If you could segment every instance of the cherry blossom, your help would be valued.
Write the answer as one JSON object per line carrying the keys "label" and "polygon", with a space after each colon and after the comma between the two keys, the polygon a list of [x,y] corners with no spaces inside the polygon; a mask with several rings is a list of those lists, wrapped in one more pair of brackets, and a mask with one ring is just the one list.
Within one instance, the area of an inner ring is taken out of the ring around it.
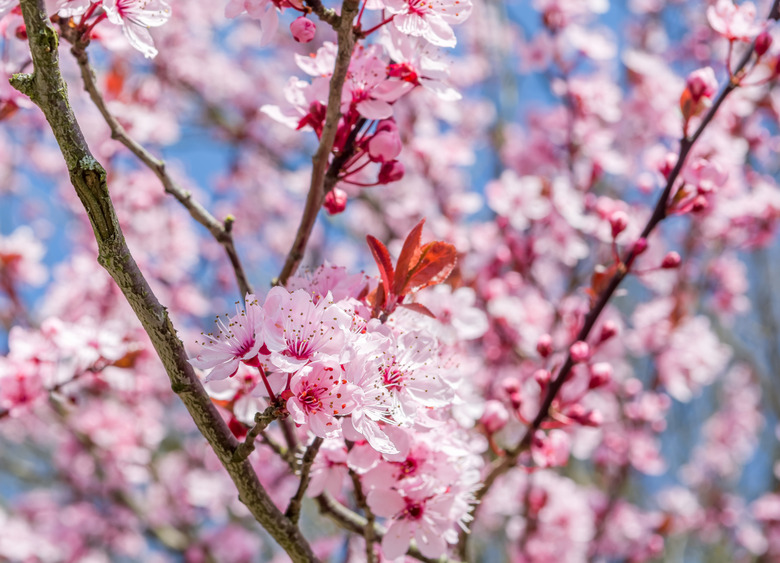
{"label": "cherry blossom", "polygon": [[394,15],[393,24],[402,33],[416,37],[421,37],[435,45],[445,47],[454,47],[456,43],[456,37],[450,26],[459,24],[467,20],[471,13],[472,5],[471,0],[435,0],[428,2],[420,0],[384,0],[384,4],[387,11]]}
{"label": "cherry blossom", "polygon": [[148,28],[161,26],[167,22],[171,14],[170,6],[162,0],[104,0],[103,7],[109,20],[113,24],[122,26],[123,33],[133,47],[143,53],[146,58],[154,58],[158,52],[154,45]]}

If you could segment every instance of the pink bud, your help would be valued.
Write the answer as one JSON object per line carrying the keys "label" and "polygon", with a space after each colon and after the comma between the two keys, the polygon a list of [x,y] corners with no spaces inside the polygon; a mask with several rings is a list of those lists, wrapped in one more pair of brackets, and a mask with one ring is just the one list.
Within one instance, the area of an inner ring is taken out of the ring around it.
{"label": "pink bud", "polygon": [[401,180],[404,175],[404,167],[402,163],[396,160],[385,162],[381,167],[378,176],[378,183],[383,184],[387,184]]}
{"label": "pink bud", "polygon": [[640,238],[635,242],[633,250],[635,257],[643,253],[647,250],[648,243],[646,238]]}
{"label": "pink bud", "polygon": [[759,57],[766,53],[769,49],[772,43],[772,38],[770,34],[765,30],[760,33],[757,37],[755,41],[755,52]]}
{"label": "pink bud", "polygon": [[540,388],[544,389],[551,380],[551,374],[548,370],[540,369],[535,372],[533,376],[536,382],[539,384]]}
{"label": "pink bud", "polygon": [[304,16],[301,16],[293,21],[290,26],[291,33],[296,41],[302,43],[308,43],[314,38],[316,31],[316,25],[313,21],[309,20]]}
{"label": "pink bud", "polygon": [[378,133],[384,131],[395,132],[399,131],[397,125],[394,119],[390,118],[389,119],[385,119],[378,122],[375,132]]}
{"label": "pink bud", "polygon": [[693,201],[691,207],[692,212],[696,213],[701,212],[708,208],[709,204],[705,196],[699,194]]}
{"label": "pink bud", "polygon": [[548,334],[544,334],[539,337],[536,348],[537,352],[544,358],[549,357],[552,352],[552,337]]}
{"label": "pink bud", "polygon": [[367,146],[369,157],[373,162],[378,162],[385,163],[394,160],[401,152],[402,148],[402,144],[400,136],[396,130],[390,130],[384,129],[374,134],[369,140]]}
{"label": "pink bud", "polygon": [[613,239],[617,237],[621,232],[625,230],[628,224],[628,216],[625,212],[621,211],[616,211],[610,216],[609,220],[611,227],[612,235]]}
{"label": "pink bud", "polygon": [[590,377],[589,388],[593,389],[604,386],[611,381],[613,371],[611,365],[605,362],[600,362],[591,366],[590,371]]}
{"label": "pink bud", "polygon": [[587,343],[583,341],[578,341],[570,346],[570,352],[572,359],[575,363],[580,363],[588,360],[590,356],[590,351],[589,347]]}
{"label": "pink bud", "polygon": [[677,162],[678,156],[674,153],[669,152],[666,156],[663,161],[659,166],[659,170],[666,179],[668,179],[675,166]]}
{"label": "pink bud", "polygon": [[678,267],[681,262],[681,258],[679,254],[674,251],[670,251],[664,258],[661,265],[661,268],[666,269],[673,269]]}
{"label": "pink bud", "polygon": [[695,71],[690,74],[687,79],[686,86],[690,94],[693,101],[697,102],[703,98],[711,98],[717,90],[717,81],[713,70],[710,66]]}
{"label": "pink bud", "polygon": [[500,430],[505,426],[509,419],[509,414],[504,406],[501,402],[494,400],[488,400],[485,405],[485,409],[480,421],[488,433],[494,433]]}
{"label": "pink bud", "polygon": [[347,202],[347,194],[339,188],[333,188],[326,196],[323,206],[324,206],[329,214],[334,215],[342,212],[345,210]]}
{"label": "pink bud", "polygon": [[610,320],[606,320],[603,324],[599,339],[599,342],[603,342],[611,338],[617,334],[618,328],[615,322]]}

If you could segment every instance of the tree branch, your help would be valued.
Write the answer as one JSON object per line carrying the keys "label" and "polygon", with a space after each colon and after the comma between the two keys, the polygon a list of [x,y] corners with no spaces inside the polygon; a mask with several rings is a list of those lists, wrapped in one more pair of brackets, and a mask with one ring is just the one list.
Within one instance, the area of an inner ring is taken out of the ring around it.
{"label": "tree branch", "polygon": [[355,43],[353,22],[358,10],[359,0],[344,0],[338,24],[338,49],[333,73],[331,77],[326,118],[318,149],[313,157],[313,167],[310,186],[303,214],[295,239],[286,259],[276,284],[285,285],[291,275],[295,273],[304,255],[307,244],[326,194],[325,185],[325,176],[328,169],[328,160],[334,144],[339,122],[342,92]]}
{"label": "tree branch", "polygon": [[[224,248],[232,266],[242,299],[248,294],[253,293],[251,285],[247,279],[233,241],[232,228],[235,219],[230,215],[221,223],[209,211],[193,198],[191,193],[181,188],[169,175],[164,161],[157,158],[140,144],[130,137],[126,130],[111,113],[95,81],[95,74],[86,51],[87,43],[67,34],[63,36],[73,45],[71,51],[78,63],[83,81],[84,88],[110,128],[112,138],[118,141],[128,149],[156,175],[164,187],[165,192],[177,199],[197,222],[204,226]],[[77,30],[68,28],[72,35]]]}
{"label": "tree branch", "polygon": [[117,283],[149,336],[169,376],[173,390],[179,395],[200,431],[206,438],[238,489],[240,499],[258,521],[295,562],[308,563],[316,560],[310,546],[299,530],[276,507],[260,483],[249,461],[236,462],[231,459],[238,445],[235,438],[211,401],[187,360],[187,356],[165,309],[156,298],[129,251],[119,225],[106,183],[106,172],[90,152],[69,103],[66,86],[59,69],[58,36],[49,23],[44,0],[21,0],[21,7],[29,39],[34,68],[33,74],[15,74],[10,84],[29,97],[43,112],[59,145],[69,171],[70,179],[89,217],[99,249],[98,260]]}
{"label": "tree branch", "polygon": [[366,524],[363,528],[363,534],[366,545],[366,559],[367,563],[374,563],[376,559],[374,551],[374,543],[376,539],[375,534],[375,517],[368,504],[366,496],[362,488],[362,483],[358,474],[353,470],[349,468],[349,474],[352,480],[355,498],[357,505],[362,509],[365,514],[366,520]]}
{"label": "tree branch", "polygon": [[297,523],[300,516],[300,512],[303,498],[311,480],[311,468],[319,449],[323,442],[323,438],[316,437],[310,445],[306,449],[301,461],[300,470],[300,479],[299,486],[293,498],[291,499],[285,514],[293,523]]}

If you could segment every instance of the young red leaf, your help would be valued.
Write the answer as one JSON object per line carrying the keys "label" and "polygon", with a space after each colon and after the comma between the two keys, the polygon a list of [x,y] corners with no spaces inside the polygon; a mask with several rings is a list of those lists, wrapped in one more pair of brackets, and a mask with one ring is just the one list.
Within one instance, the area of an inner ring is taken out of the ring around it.
{"label": "young red leaf", "polygon": [[400,304],[399,306],[416,312],[430,317],[435,319],[436,317],[434,313],[430,311],[427,307],[419,303],[409,303],[407,304]]}
{"label": "young red leaf", "polygon": [[403,295],[403,289],[407,282],[409,277],[410,271],[419,261],[421,252],[420,246],[422,230],[425,221],[424,217],[411,231],[406,238],[400,255],[397,262],[395,274],[395,283],[392,289],[393,293],[397,295]]}
{"label": "young red leaf", "polygon": [[451,273],[457,263],[457,251],[453,245],[439,241],[427,243],[421,250],[419,260],[410,273],[408,279],[404,285],[402,295],[418,291],[426,287],[443,282]]}
{"label": "young red leaf", "polygon": [[383,243],[371,235],[367,235],[367,242],[378,267],[383,284],[384,290],[385,302],[389,302],[390,288],[393,288],[394,272],[392,262],[389,253]]}

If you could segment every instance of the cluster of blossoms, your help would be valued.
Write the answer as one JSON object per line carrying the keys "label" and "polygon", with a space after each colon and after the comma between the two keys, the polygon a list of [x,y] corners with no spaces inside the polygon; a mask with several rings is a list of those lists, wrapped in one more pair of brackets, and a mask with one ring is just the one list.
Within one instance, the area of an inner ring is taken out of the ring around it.
{"label": "cluster of blossoms", "polygon": [[[329,186],[324,205],[331,215],[344,211],[348,196],[345,184],[358,187],[368,187],[396,182],[404,178],[405,168],[398,158],[402,150],[402,140],[393,116],[393,104],[420,85],[441,100],[452,101],[461,97],[448,83],[449,66],[436,47],[455,47],[456,39],[450,26],[465,21],[471,13],[471,0],[423,2],[410,0],[389,2],[366,2],[365,7],[371,10],[385,10],[392,15],[363,34],[379,31],[379,39],[372,45],[359,44],[352,54],[345,85],[341,93],[341,115],[332,152],[338,186]],[[260,109],[276,120],[296,129],[311,129],[321,138],[326,120],[330,81],[336,60],[337,46],[327,41],[311,57],[295,56],[298,67],[313,78],[311,83],[291,77],[284,90],[285,101],[283,105],[267,104]],[[355,26],[360,31],[363,10]]]}
{"label": "cluster of blossoms", "polygon": [[[452,363],[458,341],[447,337],[451,319],[440,322],[403,309],[384,324],[374,317],[364,298],[376,283],[362,275],[348,275],[343,268],[323,266],[307,278],[293,278],[288,289],[279,286],[270,290],[262,304],[252,294],[246,297],[246,309],[224,320],[217,319],[217,334],[207,335],[200,352],[189,361],[198,368],[210,371],[206,377],[207,391],[231,412],[233,431],[242,436],[240,421],[249,424],[268,404],[275,405],[304,433],[326,439],[313,473],[312,496],[324,490],[339,494],[347,466],[359,474],[371,508],[392,522],[382,544],[386,557],[394,558],[404,554],[413,536],[424,554],[435,558],[458,539],[452,524],[468,521],[473,489],[478,484],[480,460],[449,416],[455,403],[461,402],[463,369]],[[458,313],[477,318],[469,337],[478,338],[487,326],[476,308]]]}

